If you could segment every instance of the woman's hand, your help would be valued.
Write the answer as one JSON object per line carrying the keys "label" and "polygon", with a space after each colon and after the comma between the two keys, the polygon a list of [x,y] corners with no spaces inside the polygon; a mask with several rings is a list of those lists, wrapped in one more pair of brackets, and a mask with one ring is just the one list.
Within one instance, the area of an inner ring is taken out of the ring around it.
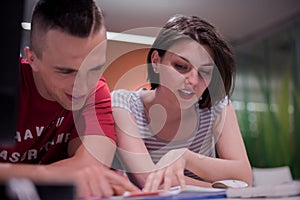
{"label": "woman's hand", "polygon": [[168,190],[171,186],[175,185],[179,185],[184,188],[186,184],[185,181],[184,171],[186,163],[185,154],[189,151],[185,148],[181,148],[183,149],[178,149],[170,151],[162,157],[158,163],[156,165],[156,170],[150,173],[147,178],[146,181],[145,185],[143,189],[145,191],[155,191],[159,189],[159,188],[163,188],[164,190]]}

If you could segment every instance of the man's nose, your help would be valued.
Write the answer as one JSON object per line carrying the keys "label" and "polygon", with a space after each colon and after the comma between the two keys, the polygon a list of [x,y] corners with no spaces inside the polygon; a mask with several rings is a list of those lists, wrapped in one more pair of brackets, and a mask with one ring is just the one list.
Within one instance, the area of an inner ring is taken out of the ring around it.
{"label": "man's nose", "polygon": [[86,76],[79,74],[76,77],[75,82],[74,80],[73,91],[73,95],[78,96],[80,96],[84,94],[87,94],[89,90],[87,76]]}

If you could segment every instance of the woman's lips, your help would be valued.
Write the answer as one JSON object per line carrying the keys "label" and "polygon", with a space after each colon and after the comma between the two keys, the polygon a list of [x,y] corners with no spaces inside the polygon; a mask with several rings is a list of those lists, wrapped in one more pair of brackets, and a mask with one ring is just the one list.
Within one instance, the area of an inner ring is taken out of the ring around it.
{"label": "woman's lips", "polygon": [[185,99],[189,99],[193,97],[195,94],[194,92],[189,90],[184,89],[180,89],[178,90],[180,97],[181,95],[181,98]]}

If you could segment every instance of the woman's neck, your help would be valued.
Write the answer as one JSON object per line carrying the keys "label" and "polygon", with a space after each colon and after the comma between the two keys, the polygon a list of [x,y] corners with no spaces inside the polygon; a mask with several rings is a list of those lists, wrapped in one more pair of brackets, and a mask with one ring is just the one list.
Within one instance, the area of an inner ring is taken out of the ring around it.
{"label": "woman's neck", "polygon": [[168,95],[164,94],[160,89],[155,89],[157,90],[145,91],[142,94],[142,99],[144,104],[145,110],[146,115],[151,128],[154,134],[158,137],[164,140],[170,141],[171,140],[180,140],[185,138],[189,136],[196,129],[197,123],[197,117],[196,111],[194,105],[188,109],[184,110],[180,109],[180,105],[175,96],[167,98]]}

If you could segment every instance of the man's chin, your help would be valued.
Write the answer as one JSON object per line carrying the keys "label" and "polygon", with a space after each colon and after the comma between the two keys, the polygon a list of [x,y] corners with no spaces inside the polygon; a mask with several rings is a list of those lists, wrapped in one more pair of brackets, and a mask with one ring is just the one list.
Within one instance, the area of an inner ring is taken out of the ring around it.
{"label": "man's chin", "polygon": [[71,109],[69,110],[73,111],[77,111],[80,110],[83,106],[85,104],[72,104]]}
{"label": "man's chin", "polygon": [[74,104],[70,103],[72,104],[67,104],[66,106],[66,104],[61,106],[65,107],[63,108],[70,111],[76,111],[80,110],[83,106],[85,104]]}
{"label": "man's chin", "polygon": [[69,100],[67,101],[58,101],[59,104],[65,109],[71,111],[77,111],[79,110],[84,106],[85,102],[86,101],[75,101]]}

